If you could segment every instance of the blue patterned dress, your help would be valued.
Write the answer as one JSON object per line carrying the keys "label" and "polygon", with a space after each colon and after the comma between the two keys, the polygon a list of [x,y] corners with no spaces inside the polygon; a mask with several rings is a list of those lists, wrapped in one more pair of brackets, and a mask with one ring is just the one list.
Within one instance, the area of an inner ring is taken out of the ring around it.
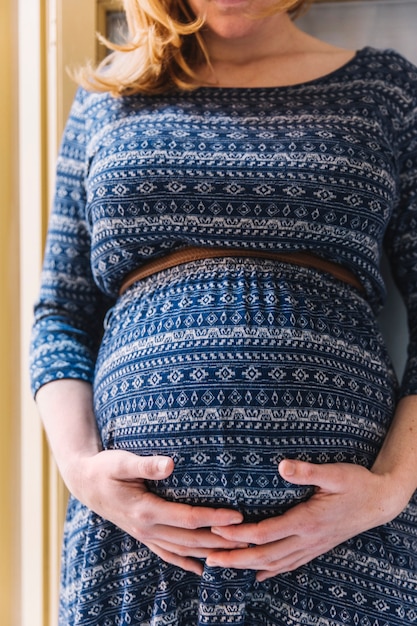
{"label": "blue patterned dress", "polygon": [[[369,467],[379,451],[399,397],[417,393],[417,69],[394,52],[365,48],[340,70],[306,84],[276,88],[200,88],[192,92],[120,98],[78,91],[67,125],[58,162],[56,197],[50,224],[40,296],[36,305],[32,355],[33,390],[56,378],[77,378],[93,383],[96,415],[104,447],[148,455],[162,453],[175,458],[175,471],[169,479],[149,484],[149,489],[171,501],[235,508],[249,521],[276,516],[309,497],[312,488],[289,485],[277,473],[277,462],[286,457],[322,463],[347,462]],[[226,624],[253,626],[402,626],[417,623],[417,497],[395,521],[355,537],[299,569],[258,584],[254,572],[205,567],[202,578],[165,563],[137,541],[71,498],[65,530],[60,626],[216,626]],[[193,262],[150,276],[117,298],[123,276],[147,260],[188,245],[283,251],[305,250],[350,268],[366,287],[366,297],[324,272],[271,261],[235,257]],[[410,349],[404,380],[398,384],[375,318],[386,296],[379,266],[383,243],[410,314]]]}

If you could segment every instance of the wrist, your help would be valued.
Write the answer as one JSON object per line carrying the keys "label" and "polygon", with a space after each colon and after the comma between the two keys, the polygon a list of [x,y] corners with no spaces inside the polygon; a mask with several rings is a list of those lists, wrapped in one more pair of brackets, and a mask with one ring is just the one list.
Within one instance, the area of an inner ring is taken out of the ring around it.
{"label": "wrist", "polygon": [[388,471],[382,468],[380,463],[377,461],[371,469],[371,472],[380,479],[377,494],[380,502],[379,509],[381,513],[381,524],[388,523],[397,517],[407,506],[415,490],[411,482],[404,476],[402,472],[393,470]]}
{"label": "wrist", "polygon": [[97,446],[92,448],[82,450],[68,456],[57,465],[62,478],[67,488],[72,495],[79,500],[84,503],[84,495],[86,488],[94,483],[94,479],[90,474],[91,461],[102,451],[101,447]]}
{"label": "wrist", "polygon": [[390,427],[387,433],[381,449],[371,469],[374,474],[383,478],[384,490],[384,494],[392,510],[397,515],[392,515],[392,519],[404,510],[417,488],[417,396],[409,396],[401,399],[398,405]]}

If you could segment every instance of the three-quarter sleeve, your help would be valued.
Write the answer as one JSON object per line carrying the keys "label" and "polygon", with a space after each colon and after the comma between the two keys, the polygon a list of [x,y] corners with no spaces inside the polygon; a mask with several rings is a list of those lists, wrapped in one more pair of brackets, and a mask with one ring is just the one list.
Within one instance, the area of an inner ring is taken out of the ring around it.
{"label": "three-quarter sleeve", "polygon": [[408,313],[409,340],[407,360],[400,391],[401,396],[417,394],[417,81],[412,90],[415,96],[410,98],[408,111],[398,128],[399,143],[398,148],[399,199],[386,233],[385,244],[386,250],[389,257],[394,278],[402,295]]}
{"label": "three-quarter sleeve", "polygon": [[90,236],[85,214],[86,200],[85,178],[87,169],[86,150],[86,134],[84,114],[84,92],[79,90],[74,101],[64,132],[57,163],[55,198],[49,224],[41,281],[40,293],[35,306],[30,361],[32,390],[34,394],[43,385],[56,379],[71,378],[92,381],[97,351],[102,331],[103,318],[111,302],[97,287],[93,279],[90,262]]}

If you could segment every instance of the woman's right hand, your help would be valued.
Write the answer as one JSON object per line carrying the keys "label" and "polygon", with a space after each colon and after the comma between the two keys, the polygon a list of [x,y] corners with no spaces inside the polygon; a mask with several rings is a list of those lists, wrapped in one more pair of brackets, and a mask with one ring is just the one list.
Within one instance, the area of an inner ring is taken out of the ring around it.
{"label": "woman's right hand", "polygon": [[144,457],[122,450],[104,450],[93,410],[93,395],[91,385],[81,380],[63,379],[45,384],[38,392],[36,398],[51,448],[61,474],[71,493],[86,506],[144,544],[164,560],[186,570],[202,574],[202,564],[197,559],[206,557],[213,551],[243,547],[241,542],[230,541],[215,535],[209,528],[242,523],[242,515],[236,511],[193,506],[166,501],[147,490],[146,480],[160,480],[169,476],[174,468],[173,459],[163,456]]}
{"label": "woman's right hand", "polygon": [[66,481],[73,495],[89,508],[104,518],[110,521],[146,546],[165,561],[192,572],[201,575],[204,566],[197,559],[206,558],[210,552],[224,549],[229,550],[247,546],[237,542],[225,540],[211,533],[210,526],[225,526],[241,523],[243,519],[241,513],[231,510],[189,505],[165,501],[148,490],[145,481],[163,479],[169,476],[174,468],[174,460],[165,456],[151,456],[145,457],[121,450],[105,450],[92,455],[80,456],[66,470]]}

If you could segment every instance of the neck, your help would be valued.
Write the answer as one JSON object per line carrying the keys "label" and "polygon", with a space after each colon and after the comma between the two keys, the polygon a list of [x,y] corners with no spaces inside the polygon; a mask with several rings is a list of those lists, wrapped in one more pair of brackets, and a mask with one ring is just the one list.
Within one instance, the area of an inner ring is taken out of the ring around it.
{"label": "neck", "polygon": [[224,36],[207,28],[203,33],[203,38],[207,48],[211,62],[213,66],[223,64],[234,65],[238,68],[265,58],[287,53],[293,48],[298,30],[294,25],[287,13],[261,18],[253,18],[254,28],[242,34],[236,32],[231,36]]}
{"label": "neck", "polygon": [[285,13],[265,18],[254,19],[254,27],[248,32],[225,36],[207,28],[202,33],[209,56],[210,63],[195,69],[202,83],[215,86],[250,86],[260,84],[276,83],[277,79],[276,72],[284,59],[302,50],[305,46],[306,35],[295,26],[289,16]]}
{"label": "neck", "polygon": [[278,13],[268,17],[252,19],[242,14],[236,17],[217,13],[216,19],[207,20],[207,26],[201,31],[211,63],[194,68],[198,83],[209,86],[232,87],[264,87],[290,85],[312,80],[331,72],[340,67],[354,56],[354,52],[336,47],[312,37],[300,30],[286,13]]}

